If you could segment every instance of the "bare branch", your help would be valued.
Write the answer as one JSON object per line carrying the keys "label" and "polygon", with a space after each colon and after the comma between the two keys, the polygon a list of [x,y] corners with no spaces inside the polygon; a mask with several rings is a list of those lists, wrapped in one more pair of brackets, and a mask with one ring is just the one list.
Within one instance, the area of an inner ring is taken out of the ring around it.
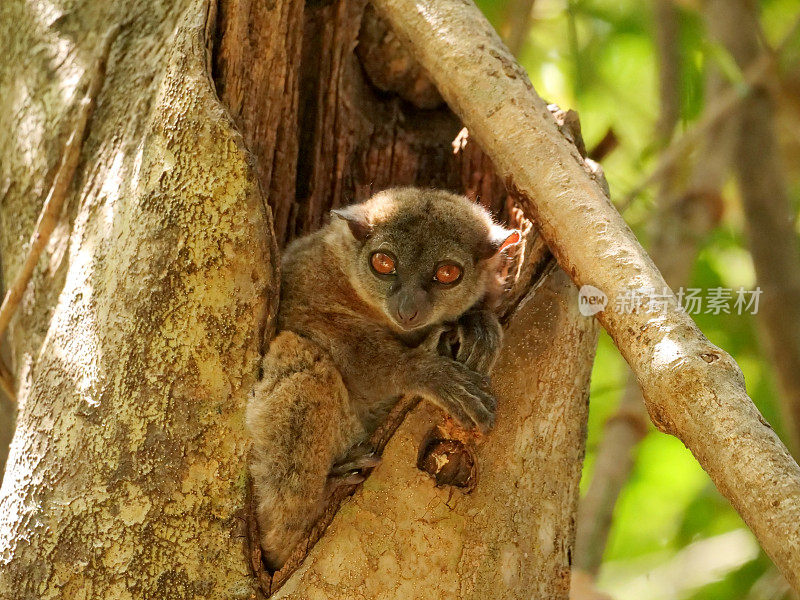
{"label": "bare branch", "polygon": [[588,157],[596,162],[600,162],[618,147],[620,142],[613,128],[609,128],[603,137],[588,153]]}
{"label": "bare branch", "polygon": [[[769,79],[774,71],[775,54],[771,52],[764,52],[743,71],[743,85],[731,87],[708,106],[696,124],[681,135],[660,155],[658,163],[651,173],[625,195],[618,205],[620,211],[624,211],[633,201],[640,194],[651,185],[663,178],[678,161],[689,152],[693,146],[721,121],[732,114],[753,91]],[[798,18],[780,44],[775,52],[779,55],[795,37],[800,29],[800,18]]]}
{"label": "bare branch", "polygon": [[659,82],[660,114],[657,129],[658,136],[662,142],[668,141],[680,118],[681,101],[680,90],[680,51],[678,40],[680,34],[677,8],[672,0],[654,0],[653,6],[654,10],[655,34],[659,59]]}
{"label": "bare branch", "polygon": [[612,522],[612,518],[618,497],[628,480],[634,465],[634,450],[647,433],[649,421],[640,391],[634,380],[626,383],[625,392],[615,414],[606,422],[601,443],[596,455],[594,471],[589,488],[579,504],[575,553],[575,567],[586,575],[592,577],[596,576],[602,563]]}
{"label": "bare branch", "polygon": [[531,20],[531,15],[535,4],[535,0],[511,0],[507,6],[504,22],[502,29],[503,37],[506,44],[510,51],[516,56],[518,56],[523,47],[530,30]]}
{"label": "bare branch", "polygon": [[[774,105],[767,90],[759,86],[744,100],[735,162],[745,213],[750,246],[759,286],[764,290],[759,318],[767,338],[768,348],[781,390],[781,403],[795,456],[800,452],[800,251],[794,226],[795,218],[784,176],[778,144],[773,127]],[[720,39],[740,66],[745,67],[757,60],[762,52],[758,17],[749,3],[741,0],[708,1],[709,16],[708,21],[713,33]]]}
{"label": "bare branch", "polygon": [[[684,311],[624,221],[586,171],[579,154],[565,141],[541,98],[537,96],[524,70],[518,65],[474,4],[457,0],[376,0],[375,4],[432,77],[443,96],[518,194],[559,263],[577,285],[591,284],[608,294],[609,306],[597,315],[636,374],[652,419],[661,430],[680,437],[745,520],[769,554],[794,586],[800,586],[800,469],[746,394],[740,369],[728,354],[711,344]],[[665,290],[663,311],[646,304],[631,311],[616,309],[630,290]]]}

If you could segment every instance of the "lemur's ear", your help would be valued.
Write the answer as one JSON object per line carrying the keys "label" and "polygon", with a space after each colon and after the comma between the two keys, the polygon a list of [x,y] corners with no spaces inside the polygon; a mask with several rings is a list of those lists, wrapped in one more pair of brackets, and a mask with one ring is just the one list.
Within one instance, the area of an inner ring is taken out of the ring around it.
{"label": "lemur's ear", "polygon": [[481,258],[491,258],[499,254],[509,247],[515,245],[521,241],[521,234],[519,230],[514,229],[510,230],[498,225],[493,224],[490,230],[488,239],[481,250]]}
{"label": "lemur's ear", "polygon": [[369,221],[369,219],[363,204],[354,204],[348,206],[331,210],[331,214],[346,221],[353,236],[359,241],[363,241],[370,237],[372,230],[372,226]]}

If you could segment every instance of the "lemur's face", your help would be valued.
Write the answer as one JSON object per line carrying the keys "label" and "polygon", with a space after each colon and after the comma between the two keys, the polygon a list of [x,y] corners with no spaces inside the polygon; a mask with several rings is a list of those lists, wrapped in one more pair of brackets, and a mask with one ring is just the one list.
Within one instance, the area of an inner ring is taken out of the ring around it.
{"label": "lemur's face", "polygon": [[334,212],[347,221],[356,240],[355,286],[363,299],[383,312],[394,330],[408,331],[457,319],[485,295],[497,268],[496,256],[504,242],[515,243],[519,238],[519,232],[505,230],[493,224],[485,211],[465,198],[444,192],[412,189],[387,190],[366,202]]}

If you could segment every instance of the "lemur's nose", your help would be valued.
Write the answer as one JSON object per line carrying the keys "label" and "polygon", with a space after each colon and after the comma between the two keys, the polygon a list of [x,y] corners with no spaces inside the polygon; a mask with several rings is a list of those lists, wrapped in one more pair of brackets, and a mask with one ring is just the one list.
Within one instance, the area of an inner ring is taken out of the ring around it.
{"label": "lemur's nose", "polygon": [[426,303],[428,302],[426,292],[422,289],[401,289],[395,298],[394,313],[396,319],[399,324],[405,327],[414,327],[418,325],[423,321],[428,313]]}
{"label": "lemur's nose", "polygon": [[413,324],[417,318],[419,314],[419,310],[415,307],[406,307],[400,306],[398,309],[398,316],[400,321],[404,324]]}

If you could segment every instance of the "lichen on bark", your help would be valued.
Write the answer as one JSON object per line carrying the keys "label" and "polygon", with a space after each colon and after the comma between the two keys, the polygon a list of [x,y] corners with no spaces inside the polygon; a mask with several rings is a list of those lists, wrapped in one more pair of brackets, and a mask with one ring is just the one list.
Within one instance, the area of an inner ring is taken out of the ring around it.
{"label": "lichen on bark", "polygon": [[[24,308],[11,341],[24,368],[19,417],[0,504],[0,598],[195,598],[253,597],[255,585],[244,560],[242,536],[247,444],[242,425],[246,393],[256,376],[263,330],[272,310],[275,252],[270,246],[270,219],[246,150],[217,99],[206,69],[205,4],[187,1],[180,6],[151,5],[152,12],[136,10],[111,55],[107,79],[83,154],[83,175],[76,185],[67,216],[48,255],[52,265],[56,248],[64,247],[55,276],[45,268],[35,279],[29,294],[51,298],[52,308],[30,301]],[[20,182],[4,207],[4,222],[10,221],[39,173],[29,165],[13,174]],[[12,48],[22,52],[40,32],[34,29],[20,34],[2,33]],[[12,274],[23,248],[16,247],[5,229],[6,274]],[[44,333],[37,346],[21,338],[26,324],[43,323]],[[48,120],[69,120],[71,105],[48,104]],[[85,30],[73,53],[91,55],[92,36]],[[31,103],[48,94],[59,77],[33,90]],[[89,5],[82,16],[101,28],[104,19]],[[73,24],[73,12],[50,16]],[[4,156],[16,150],[7,139],[0,149]],[[122,21],[123,3],[117,3],[112,18]]]}

